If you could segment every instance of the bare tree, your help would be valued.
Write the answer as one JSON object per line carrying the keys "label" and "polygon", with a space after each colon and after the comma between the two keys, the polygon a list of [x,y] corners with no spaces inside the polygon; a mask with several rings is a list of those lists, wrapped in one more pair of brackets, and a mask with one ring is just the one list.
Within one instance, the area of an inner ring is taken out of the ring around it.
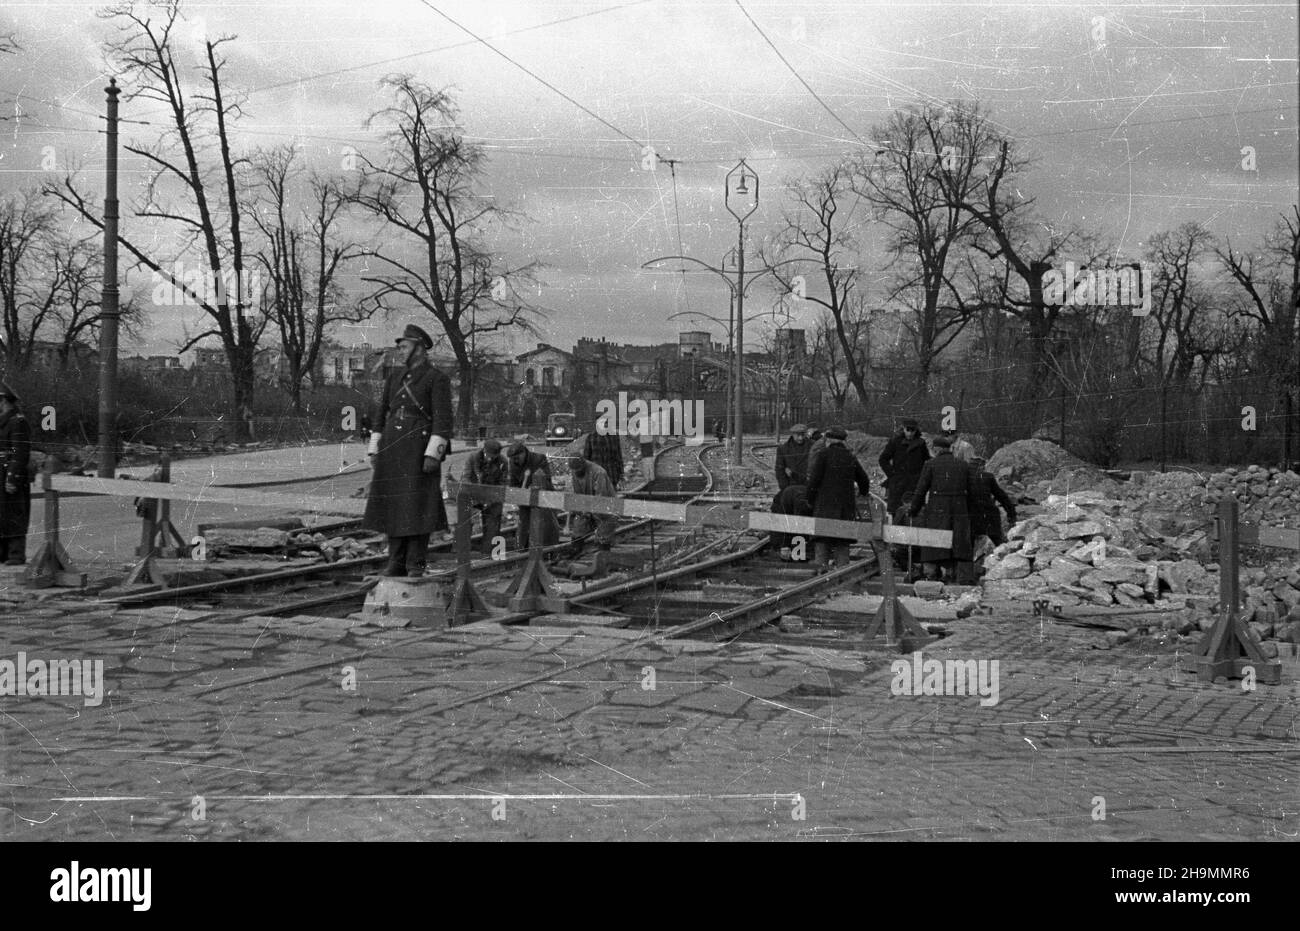
{"label": "bare tree", "polygon": [[[107,44],[108,52],[121,63],[132,87],[125,100],[149,100],[164,105],[168,129],[151,146],[125,145],[126,150],[147,160],[154,168],[145,196],[134,211],[152,230],[169,223],[176,231],[171,243],[144,244],[120,234],[121,246],[159,280],[181,294],[208,318],[209,326],[185,342],[182,353],[209,335],[221,338],[232,376],[236,409],[251,406],[254,394],[254,362],[266,319],[251,313],[245,267],[239,191],[246,160],[232,155],[228,124],[241,113],[238,101],[226,101],[221,80],[225,59],[218,50],[235,37],[203,38],[200,71],[206,90],[188,91],[177,60],[179,0],[162,3],[159,20],[128,1],[101,14],[118,23],[121,37]],[[45,188],[102,230],[103,222],[71,174]],[[196,287],[204,275],[174,274],[175,267],[189,264],[195,272],[205,273],[213,287]],[[235,417],[236,431],[246,438],[245,420]]]}
{"label": "bare tree", "polygon": [[[61,234],[55,238],[50,253],[51,272],[57,284],[56,304],[50,319],[59,343],[58,355],[62,366],[66,367],[75,357],[77,345],[95,344],[103,317],[101,300],[102,284],[102,254],[99,236],[76,238]],[[118,314],[122,334],[134,338],[141,337],[146,324],[144,306],[133,297],[120,302]]]}
{"label": "bare tree", "polygon": [[[823,309],[826,334],[834,337],[836,369],[833,383],[837,382],[840,369],[863,405],[868,405],[868,365],[857,339],[862,334],[861,317],[853,317],[855,307],[860,309],[858,244],[850,221],[858,196],[853,193],[852,169],[847,163],[839,163],[808,179],[790,181],[786,193],[794,208],[783,211],[783,228],[777,238],[776,261],[766,263],[784,291],[795,293]],[[798,283],[796,272],[805,270],[805,262],[810,269],[816,286],[810,288],[806,278]],[[837,395],[837,410],[843,410],[844,395]]]}
{"label": "bare tree", "polygon": [[55,306],[61,282],[57,271],[49,268],[52,239],[55,233],[56,212],[30,193],[24,193],[0,202],[0,335],[3,339],[4,360],[8,366],[20,369],[30,365],[33,345]]}
{"label": "bare tree", "polygon": [[[311,375],[314,381],[321,347],[331,324],[365,319],[369,314],[360,307],[348,303],[337,278],[344,264],[362,254],[361,247],[338,232],[351,197],[341,180],[311,171],[301,186],[303,171],[296,163],[296,147],[288,144],[258,153],[252,161],[262,196],[251,214],[267,245],[256,257],[267,272],[269,288],[267,313],[280,333],[280,347],[288,369],[288,385],[296,412],[301,413],[301,394],[304,377]],[[304,201],[303,207],[294,206],[295,199]]]}
{"label": "bare tree", "polygon": [[873,156],[861,155],[854,160],[853,189],[862,195],[889,232],[888,244],[895,281],[891,298],[907,309],[916,358],[918,389],[926,391],[936,359],[950,345],[976,313],[987,308],[986,302],[970,292],[974,282],[962,273],[961,254],[973,238],[977,220],[962,206],[984,182],[984,161],[997,140],[977,106],[957,102],[945,106],[926,104],[895,112],[885,125],[872,132],[880,147]]}
{"label": "bare tree", "polygon": [[354,201],[386,225],[385,232],[394,239],[393,246],[370,253],[383,268],[372,272],[362,271],[361,279],[376,286],[364,299],[372,309],[393,309],[392,298],[405,298],[427,311],[441,328],[460,371],[457,420],[467,426],[471,411],[473,362],[471,350],[480,336],[514,329],[533,334],[540,312],[520,296],[520,288],[535,280],[537,262],[511,268],[491,252],[486,241],[489,228],[514,216],[474,188],[485,166],[482,148],[467,142],[455,127],[457,112],[450,96],[406,75],[387,77],[381,85],[393,95],[393,104],[373,113],[367,125],[384,127],[387,158],[383,165],[362,155],[362,183]]}

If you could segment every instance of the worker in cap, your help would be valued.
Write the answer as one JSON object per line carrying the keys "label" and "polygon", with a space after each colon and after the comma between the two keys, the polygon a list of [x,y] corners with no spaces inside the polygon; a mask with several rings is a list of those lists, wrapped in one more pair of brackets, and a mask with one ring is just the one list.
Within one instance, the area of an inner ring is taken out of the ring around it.
{"label": "worker in cap", "polygon": [[21,409],[19,396],[9,384],[0,381],[0,562],[11,565],[23,565],[25,561],[25,545],[30,515],[30,470],[31,430],[30,425]]}
{"label": "worker in cap", "polygon": [[[524,442],[517,440],[506,449],[509,462],[509,483],[511,487],[553,492],[554,488],[549,460],[545,454],[531,451]],[[538,517],[540,533],[535,542],[542,546],[553,545],[559,541],[559,525],[553,511],[538,508]],[[534,542],[533,531],[533,507],[520,505],[516,533],[516,544],[519,549],[526,549]]]}
{"label": "worker in cap", "polygon": [[807,484],[810,445],[807,441],[807,426],[802,423],[797,423],[791,427],[789,438],[777,447],[775,471],[779,489],[783,489],[790,484]]}
{"label": "worker in cap", "polygon": [[[567,460],[572,480],[571,491],[576,495],[616,498],[616,493],[611,478],[602,466],[579,455],[573,455]],[[592,536],[595,544],[600,550],[608,550],[612,547],[617,522],[615,516],[585,511],[572,511],[572,537],[577,538]]]}
{"label": "worker in cap", "polygon": [[374,471],[362,526],[388,535],[389,557],[384,576],[423,576],[430,536],[448,528],[441,484],[441,465],[450,450],[454,423],[449,377],[431,366],[427,354],[434,342],[424,330],[411,324],[396,341],[403,368],[391,372],[385,384],[368,447]]}
{"label": "worker in cap", "polygon": [[[508,480],[509,463],[501,453],[502,447],[499,441],[489,438],[483,444],[482,448],[467,457],[460,477],[463,483],[487,486],[506,487]],[[482,526],[481,551],[486,557],[491,555],[500,536],[504,503],[499,501],[486,501],[474,500],[472,508],[480,513]],[[458,515],[458,520],[471,518],[470,514]]]}
{"label": "worker in cap", "polygon": [[887,491],[887,506],[890,514],[896,516],[900,508],[909,503],[925,462],[932,456],[915,418],[906,418],[901,421],[902,431],[889,440],[877,461],[886,477],[884,484]]}
{"label": "worker in cap", "polygon": [[[867,496],[870,491],[869,477],[854,453],[845,446],[847,432],[843,427],[833,426],[825,432],[826,448],[812,463],[808,479],[808,500],[815,518],[845,521],[857,520],[857,506],[854,492],[856,486],[858,496]],[[836,567],[841,568],[848,565],[851,539],[815,537],[815,572],[826,571],[833,550]]]}

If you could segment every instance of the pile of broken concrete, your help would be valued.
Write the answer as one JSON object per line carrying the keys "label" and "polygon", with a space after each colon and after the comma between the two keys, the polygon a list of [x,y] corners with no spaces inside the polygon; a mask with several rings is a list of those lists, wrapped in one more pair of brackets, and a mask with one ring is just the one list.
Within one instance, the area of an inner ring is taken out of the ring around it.
{"label": "pile of broken concrete", "polygon": [[1217,569],[1190,558],[1178,558],[1178,542],[1169,540],[1131,516],[1129,503],[1086,490],[1077,494],[1049,496],[1040,512],[1012,527],[1007,542],[995,548],[985,563],[985,595],[1002,598],[1044,598],[1064,606],[1082,605],[1167,608],[1190,607],[1208,608],[1216,602],[1218,587]]}
{"label": "pile of broken concrete", "polygon": [[1239,518],[1244,521],[1257,521],[1270,526],[1300,527],[1300,473],[1253,465],[1243,469],[1230,468],[1207,476],[1192,472],[1149,473],[1136,471],[1122,493],[1143,508],[1187,512],[1196,511],[1210,515],[1224,496],[1235,497],[1239,504]]}
{"label": "pile of broken concrete", "polygon": [[[1202,563],[1210,546],[1203,527],[1172,538],[1162,533],[1159,526],[1136,516],[1130,501],[1107,498],[1086,490],[1077,494],[1049,497],[1040,512],[1012,527],[1006,543],[996,547],[986,561],[983,588],[986,599],[1041,600],[1064,607],[1087,606],[1182,612],[1176,626],[1210,628],[1219,602],[1219,566]],[[1284,559],[1240,571],[1243,616],[1261,637],[1300,643],[1300,570]]]}

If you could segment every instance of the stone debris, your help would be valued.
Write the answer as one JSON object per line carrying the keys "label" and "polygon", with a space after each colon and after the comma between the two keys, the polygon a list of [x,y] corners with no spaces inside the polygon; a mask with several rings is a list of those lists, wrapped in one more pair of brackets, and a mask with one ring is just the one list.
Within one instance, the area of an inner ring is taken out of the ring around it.
{"label": "stone debris", "polygon": [[1239,520],[1281,527],[1300,527],[1300,474],[1252,465],[1244,469],[1232,468],[1208,475],[1182,471],[1165,473],[1135,472],[1124,489],[1124,496],[1142,508],[1160,512],[1186,515],[1202,513],[1209,517],[1224,495],[1235,497],[1239,504]]}
{"label": "stone debris", "polygon": [[1218,575],[1193,559],[1167,558],[1178,553],[1165,538],[1134,517],[1129,504],[1090,490],[1066,496],[1049,496],[1041,512],[1015,525],[1009,532],[1007,542],[995,548],[985,562],[984,594],[1002,598],[1047,598],[1065,607],[1087,605],[1161,609],[1198,604],[1197,599],[1212,599],[1218,589]]}
{"label": "stone debris", "polygon": [[1064,471],[1075,477],[1075,484],[1069,489],[1093,487],[1108,480],[1100,470],[1084,462],[1055,443],[1040,439],[1030,439],[1012,442],[999,448],[988,460],[985,468],[1000,481],[1026,487],[1042,482],[1053,482]]}

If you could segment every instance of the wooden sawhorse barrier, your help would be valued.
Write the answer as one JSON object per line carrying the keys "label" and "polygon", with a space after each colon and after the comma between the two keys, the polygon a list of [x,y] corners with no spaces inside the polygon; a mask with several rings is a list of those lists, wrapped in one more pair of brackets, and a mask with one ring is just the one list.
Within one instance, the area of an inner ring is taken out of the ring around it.
{"label": "wooden sawhorse barrier", "polygon": [[555,595],[554,581],[545,565],[538,524],[543,509],[656,520],[733,529],[846,539],[871,545],[878,552],[885,589],[884,600],[863,631],[866,640],[883,640],[887,648],[911,649],[913,645],[932,640],[898,598],[888,543],[943,548],[952,546],[951,531],[888,525],[881,520],[851,521],[774,514],[764,511],[747,512],[709,505],[701,506],[628,498],[618,498],[457,483],[458,519],[463,495],[475,501],[511,503],[532,509],[528,559],[508,590],[512,612],[565,611],[568,603]]}
{"label": "wooden sawhorse barrier", "polygon": [[1194,651],[1198,680],[1212,683],[1217,677],[1244,678],[1246,667],[1253,667],[1256,681],[1265,684],[1281,684],[1281,663],[1264,656],[1259,638],[1241,615],[1239,576],[1240,559],[1239,546],[1244,543],[1300,550],[1300,531],[1238,523],[1238,506],[1235,499],[1225,497],[1219,501],[1216,521],[1220,562],[1220,593],[1219,616],[1212,628],[1200,639]]}
{"label": "wooden sawhorse barrier", "polygon": [[[190,553],[190,547],[170,520],[170,498],[146,498],[142,497],[142,524],[141,543],[136,549],[136,555],[141,557],[124,581],[123,585],[148,584],[166,585],[164,578],[155,565],[156,558],[186,558]],[[157,470],[146,481],[170,484],[170,454],[163,453]],[[167,546],[169,538],[175,542],[174,546]]]}
{"label": "wooden sawhorse barrier", "polygon": [[86,586],[87,575],[77,571],[60,540],[59,529],[60,520],[59,493],[53,486],[53,458],[47,455],[41,473],[41,483],[44,505],[44,523],[42,543],[25,568],[23,577],[24,585],[34,588],[63,587],[82,588]]}

